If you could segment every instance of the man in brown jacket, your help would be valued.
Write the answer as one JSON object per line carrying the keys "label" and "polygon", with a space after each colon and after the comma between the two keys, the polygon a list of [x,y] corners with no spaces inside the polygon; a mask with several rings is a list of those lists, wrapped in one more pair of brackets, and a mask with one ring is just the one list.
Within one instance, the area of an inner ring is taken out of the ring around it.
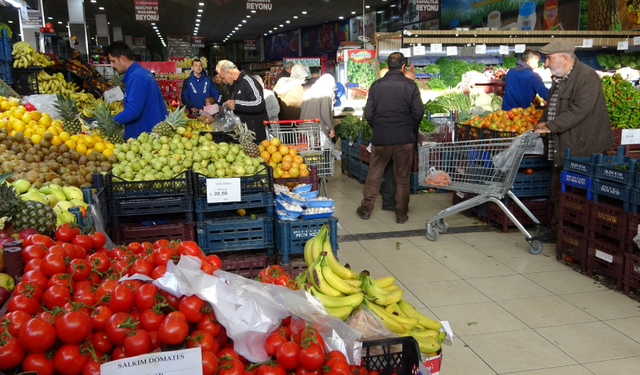
{"label": "man in brown jacket", "polygon": [[549,155],[553,163],[553,171],[551,185],[552,199],[554,206],[548,234],[539,236],[535,239],[555,242],[557,232],[560,185],[560,173],[562,169],[566,149],[570,147],[572,156],[589,156],[593,153],[601,153],[610,148],[613,143],[613,138],[609,116],[600,80],[594,70],[576,59],[574,52],[575,46],[571,41],[559,40],[540,48],[540,52],[546,54],[545,67],[549,68],[553,77],[553,83],[549,93],[548,105],[535,128],[536,133],[550,133]]}

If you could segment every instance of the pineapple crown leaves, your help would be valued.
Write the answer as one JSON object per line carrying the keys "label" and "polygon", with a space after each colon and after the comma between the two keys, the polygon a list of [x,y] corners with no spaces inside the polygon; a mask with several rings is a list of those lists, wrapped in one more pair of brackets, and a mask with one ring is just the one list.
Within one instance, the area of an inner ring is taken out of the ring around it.
{"label": "pineapple crown leaves", "polygon": [[248,129],[246,123],[239,122],[234,126],[233,130],[235,133],[231,135],[233,139],[240,141],[248,140],[249,141],[253,141],[254,138],[255,140],[255,132]]}
{"label": "pineapple crown leaves", "polygon": [[0,174],[0,184],[6,180],[8,178],[16,172],[11,171],[13,172],[9,172]]}
{"label": "pineapple crown leaves", "polygon": [[165,122],[175,128],[181,127],[185,127],[190,120],[185,115],[186,106],[180,106],[175,110],[169,112],[164,121]]}

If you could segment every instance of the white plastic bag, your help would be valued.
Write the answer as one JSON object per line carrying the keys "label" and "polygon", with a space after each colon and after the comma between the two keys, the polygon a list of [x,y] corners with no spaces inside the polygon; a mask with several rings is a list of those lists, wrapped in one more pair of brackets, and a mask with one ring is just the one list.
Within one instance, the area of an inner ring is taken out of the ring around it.
{"label": "white plastic bag", "polygon": [[219,129],[219,131],[229,132],[233,130],[237,123],[241,122],[240,118],[229,108],[226,106],[222,106],[222,108],[214,117],[214,122],[211,124],[212,128]]}
{"label": "white plastic bag", "polygon": [[57,110],[53,105],[56,99],[56,94],[40,94],[38,95],[34,95],[23,97],[21,104],[28,102],[35,106],[39,112],[49,114],[51,118],[60,118],[59,114]]}
{"label": "white plastic bag", "polygon": [[524,139],[525,138],[521,136],[517,136],[507,150],[503,151],[499,153],[493,157],[493,163],[496,168],[500,171],[504,173],[508,172],[512,168],[514,167],[513,161],[517,154],[519,148]]}

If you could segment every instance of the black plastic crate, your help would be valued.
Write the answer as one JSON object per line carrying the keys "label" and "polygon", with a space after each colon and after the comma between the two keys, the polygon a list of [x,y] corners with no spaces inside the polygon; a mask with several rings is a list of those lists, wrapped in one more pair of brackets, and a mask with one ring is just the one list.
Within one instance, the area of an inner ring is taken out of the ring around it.
{"label": "black plastic crate", "polygon": [[494,130],[487,128],[480,128],[481,132],[481,139],[491,139],[508,138],[512,138],[516,137],[520,135],[521,134],[517,132],[513,132],[502,130]]}
{"label": "black plastic crate", "polygon": [[[624,147],[619,146],[617,150],[617,155],[609,156],[605,162],[605,156],[599,154],[597,157],[597,164],[595,168],[595,175],[596,179],[599,179],[611,181],[625,185],[632,186],[635,182],[635,176],[637,159],[630,158],[624,156]],[[619,167],[624,167],[627,169],[622,169]]]}
{"label": "black plastic crate", "polygon": [[532,174],[517,173],[511,191],[518,197],[536,197],[549,196],[551,193],[551,171],[539,171]]}
{"label": "black plastic crate", "polygon": [[208,203],[206,198],[195,198],[195,205],[196,219],[198,222],[205,221],[205,213],[216,212],[233,211],[241,209],[266,208],[267,216],[274,216],[274,198],[272,192],[267,192],[263,193],[256,193],[242,194],[240,202],[230,202]]}
{"label": "black plastic crate", "polygon": [[220,252],[263,249],[267,249],[267,255],[273,255],[274,241],[274,217],[260,216],[254,219],[245,217],[235,217],[211,219],[204,222],[198,222],[196,229],[199,247],[207,254]]}
{"label": "black plastic crate", "polygon": [[13,69],[13,78],[14,82],[13,85],[14,89],[19,95],[23,96],[27,96],[36,94],[40,94],[39,89],[38,77],[38,73],[42,70],[42,67],[30,67],[23,69]]}
{"label": "black plastic crate", "polygon": [[342,154],[341,161],[340,159],[341,165],[341,171],[344,172],[349,173],[349,165],[350,163],[348,155]]}
{"label": "black plastic crate", "polygon": [[[241,194],[260,193],[273,193],[273,182],[274,184],[272,167],[267,165],[262,164],[266,169],[266,174],[259,174],[251,176],[245,176],[239,177],[241,182]],[[194,197],[197,199],[204,199],[206,202],[207,196],[207,190],[206,181],[208,177],[199,173],[193,173],[194,183]]]}
{"label": "black plastic crate", "polygon": [[348,156],[350,152],[350,148],[351,146],[349,144],[350,140],[342,139],[341,140],[341,154],[346,155]]}
{"label": "black plastic crate", "polygon": [[629,186],[616,183],[604,180],[594,179],[592,183],[592,199],[595,203],[602,199],[602,196],[612,198],[617,201],[616,204],[622,206],[625,211],[630,211],[631,205],[630,201],[632,188]]}
{"label": "black plastic crate", "polygon": [[360,177],[361,169],[361,165],[359,159],[352,157],[350,157],[349,164],[349,177],[353,177],[359,179]]}
{"label": "black plastic crate", "polygon": [[417,375],[419,371],[419,366],[421,361],[421,357],[417,341],[412,337],[399,337],[396,338],[366,341],[362,342],[362,366],[371,371],[376,370],[382,375],[390,375],[394,374],[401,375]]}
{"label": "black plastic crate", "polygon": [[162,180],[140,181],[126,181],[110,173],[106,174],[106,182],[107,196],[110,202],[116,200],[139,199],[156,198],[173,197],[177,196],[182,197],[193,197],[193,189],[192,172],[188,170],[177,175],[170,179]]}
{"label": "black plastic crate", "polygon": [[310,219],[284,220],[276,219],[275,226],[275,240],[276,248],[282,259],[282,263],[289,263],[289,255],[302,254],[304,251],[304,246],[308,240],[314,237],[326,222],[329,226],[329,236],[332,249],[337,257],[338,244],[337,239],[337,230],[338,218],[334,217],[328,217],[330,218]]}
{"label": "black plastic crate", "polygon": [[165,197],[167,198],[145,199],[115,200],[109,201],[109,211],[112,216],[127,216],[150,215],[162,215],[172,213],[176,213],[189,212],[193,211],[194,201],[189,197]]}
{"label": "black plastic crate", "polygon": [[520,169],[527,168],[532,168],[536,169],[541,168],[546,168],[550,169],[553,165],[553,162],[543,155],[542,157],[523,157],[522,161],[519,167]]}
{"label": "black plastic crate", "polygon": [[360,172],[359,179],[360,183],[364,183],[366,181],[369,171],[370,167],[368,163],[361,163],[360,168]]}
{"label": "black plastic crate", "polygon": [[229,132],[201,132],[200,131],[199,136],[210,134],[212,135],[212,141],[216,143],[237,143],[233,138]]}
{"label": "black plastic crate", "polygon": [[[593,154],[588,157],[571,157],[571,150],[567,148],[566,153],[563,165],[563,170],[573,172],[591,177],[595,177],[595,167],[597,163],[598,158],[598,154]],[[612,157],[605,157],[602,161],[606,162],[610,161]]]}
{"label": "black plastic crate", "polygon": [[359,161],[360,157],[360,144],[357,142],[352,143],[349,150],[349,156]]}

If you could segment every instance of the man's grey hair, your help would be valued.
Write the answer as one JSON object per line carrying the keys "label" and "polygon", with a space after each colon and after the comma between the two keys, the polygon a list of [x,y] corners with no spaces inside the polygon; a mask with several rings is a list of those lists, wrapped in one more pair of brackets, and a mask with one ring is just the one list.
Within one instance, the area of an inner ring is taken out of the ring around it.
{"label": "man's grey hair", "polygon": [[233,69],[237,69],[236,65],[230,61],[228,60],[222,60],[218,62],[216,66],[216,70],[220,72],[222,74],[226,74],[227,71]]}

